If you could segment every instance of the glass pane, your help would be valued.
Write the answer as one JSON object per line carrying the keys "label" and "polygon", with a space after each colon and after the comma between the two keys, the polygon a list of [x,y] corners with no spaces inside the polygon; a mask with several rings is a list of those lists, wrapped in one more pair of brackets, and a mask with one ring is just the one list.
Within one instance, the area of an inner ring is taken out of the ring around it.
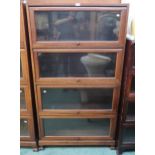
{"label": "glass pane", "polygon": [[20,136],[29,136],[28,125],[28,120],[26,119],[20,119]]}
{"label": "glass pane", "polygon": [[40,77],[114,77],[115,75],[116,53],[107,54],[93,53],[67,53],[38,53],[39,69]]}
{"label": "glass pane", "polygon": [[131,83],[131,92],[135,92],[135,77],[133,77]]}
{"label": "glass pane", "polygon": [[128,102],[128,103],[127,111],[126,120],[130,121],[134,121],[135,119],[135,103],[133,102]]}
{"label": "glass pane", "polygon": [[127,127],[123,129],[123,143],[134,143],[135,141],[135,128],[133,127]]}
{"label": "glass pane", "polygon": [[107,136],[109,135],[110,123],[110,119],[94,119],[90,118],[84,119],[85,118],[79,119],[75,118],[77,119],[43,119],[43,123],[45,136]]}
{"label": "glass pane", "polygon": [[20,91],[20,108],[22,109],[26,109],[26,103],[25,96],[25,92],[24,88],[21,88]]}
{"label": "glass pane", "polygon": [[21,59],[20,60],[20,78],[24,77],[23,76],[22,66]]}
{"label": "glass pane", "polygon": [[99,41],[113,41],[118,40],[119,29],[120,17],[120,11],[113,11],[115,12],[109,11],[36,11],[35,14],[35,20],[36,28],[37,40],[40,41],[58,41],[56,40],[65,41],[70,41],[74,40],[85,41],[92,41],[90,40]]}
{"label": "glass pane", "polygon": [[112,109],[112,103],[113,93],[113,89],[100,89],[102,88],[94,89],[73,89],[67,88],[63,89],[59,88],[57,89],[47,88],[42,88],[41,91],[42,105],[43,109]]}

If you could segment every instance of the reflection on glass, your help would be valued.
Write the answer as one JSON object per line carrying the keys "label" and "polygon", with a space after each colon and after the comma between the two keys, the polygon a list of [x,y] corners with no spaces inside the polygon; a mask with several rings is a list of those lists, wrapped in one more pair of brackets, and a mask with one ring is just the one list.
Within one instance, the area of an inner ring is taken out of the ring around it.
{"label": "reflection on glass", "polygon": [[24,77],[23,76],[22,68],[21,59],[20,60],[20,78]]}
{"label": "reflection on glass", "polygon": [[70,119],[66,118],[68,119],[43,119],[43,124],[45,136],[107,136],[109,135],[110,123],[110,119],[94,119],[90,118],[84,119],[86,118],[78,119]]}
{"label": "reflection on glass", "polygon": [[115,12],[109,11],[36,11],[35,14],[35,22],[36,26],[37,40],[41,41],[54,41],[58,40],[63,41],[80,40],[79,41],[83,40],[87,41],[91,40],[95,40],[102,41],[102,40],[111,41],[118,40],[119,29],[120,15],[120,11]]}
{"label": "reflection on glass", "polygon": [[63,89],[59,88],[57,89],[47,88],[43,88],[41,89],[42,107],[44,109],[112,109],[112,103],[113,93],[113,89],[105,89],[101,88],[95,89],[75,89],[67,88]]}
{"label": "reflection on glass", "polygon": [[83,53],[38,53],[39,69],[40,78],[41,77],[114,77],[115,75],[116,53],[102,54],[104,53],[85,53],[87,54]]}
{"label": "reflection on glass", "polygon": [[123,143],[134,143],[135,141],[135,128],[133,127],[125,127],[123,130]]}
{"label": "reflection on glass", "polygon": [[25,96],[25,92],[24,88],[21,88],[20,91],[20,108],[22,109],[26,109],[26,103]]}
{"label": "reflection on glass", "polygon": [[29,136],[28,125],[28,120],[26,119],[20,119],[20,136]]}
{"label": "reflection on glass", "polygon": [[131,83],[131,92],[135,92],[135,77],[133,77]]}
{"label": "reflection on glass", "polygon": [[133,102],[128,102],[127,107],[127,111],[126,120],[129,121],[134,121],[135,119],[135,103]]}

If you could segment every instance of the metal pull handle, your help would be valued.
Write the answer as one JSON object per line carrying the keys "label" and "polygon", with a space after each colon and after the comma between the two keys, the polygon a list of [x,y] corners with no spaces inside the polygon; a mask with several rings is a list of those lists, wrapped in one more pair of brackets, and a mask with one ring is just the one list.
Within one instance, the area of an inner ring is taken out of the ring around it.
{"label": "metal pull handle", "polygon": [[46,94],[47,92],[47,90],[43,90],[43,94]]}
{"label": "metal pull handle", "polygon": [[27,124],[29,122],[26,120],[24,120],[24,123]]}
{"label": "metal pull handle", "polygon": [[116,17],[120,17],[120,14],[116,14]]}

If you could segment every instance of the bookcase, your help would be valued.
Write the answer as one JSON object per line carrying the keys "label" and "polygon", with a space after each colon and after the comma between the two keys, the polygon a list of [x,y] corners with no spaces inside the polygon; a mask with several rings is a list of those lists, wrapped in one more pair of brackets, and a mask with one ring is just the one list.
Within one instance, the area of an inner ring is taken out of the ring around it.
{"label": "bookcase", "polygon": [[33,99],[32,95],[33,93],[32,88],[32,84],[31,80],[32,78],[30,75],[30,63],[29,52],[28,36],[26,18],[26,9],[25,5],[23,1],[20,1],[20,145],[23,147],[25,147],[29,146],[34,148],[34,150],[37,149],[36,135],[34,121],[34,112],[33,108],[34,108],[33,104]]}
{"label": "bookcase", "polygon": [[120,110],[120,114],[118,124],[118,128],[117,126],[118,132],[118,155],[127,150],[134,150],[135,146],[135,44],[134,40],[128,39],[127,38],[126,49],[125,60],[123,76],[122,87],[121,91]]}
{"label": "bookcase", "polygon": [[39,134],[39,146],[54,145],[98,145],[115,146],[115,140],[118,106],[120,94],[120,90],[126,38],[126,30],[128,15],[128,4],[120,4],[120,1],[108,1],[80,0],[76,1],[72,0],[59,0],[55,1],[51,0],[27,0],[27,6],[28,24],[30,40],[31,59],[32,63],[34,88],[37,111]]}

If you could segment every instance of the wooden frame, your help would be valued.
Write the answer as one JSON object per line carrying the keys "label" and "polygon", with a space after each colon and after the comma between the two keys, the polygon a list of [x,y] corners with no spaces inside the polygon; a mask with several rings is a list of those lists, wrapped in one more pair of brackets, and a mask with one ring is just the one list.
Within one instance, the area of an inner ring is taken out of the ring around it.
{"label": "wooden frame", "polygon": [[[33,79],[34,83],[37,112],[39,131],[39,146],[50,145],[106,145],[115,146],[115,136],[117,116],[119,98],[120,96],[120,88],[122,76],[123,63],[124,57],[124,48],[126,40],[126,31],[128,12],[128,4],[118,4],[121,0],[101,0],[97,1],[93,0],[79,0],[78,3],[74,0],[60,0],[56,1],[50,0],[28,0],[27,7],[27,12],[29,32],[31,49],[31,55],[33,75]],[[78,11],[84,10],[91,11],[120,11],[121,15],[120,20],[119,35],[119,39],[116,41],[37,41],[36,36],[36,32],[34,14],[35,11],[57,11],[55,10],[64,11],[69,11],[67,10]],[[38,52],[51,53],[85,53],[93,53],[94,51],[101,53],[116,53],[117,55],[116,62],[115,77],[108,77],[104,78],[98,77],[87,78],[83,77],[76,77],[72,78],[68,77],[64,78],[55,77],[47,78],[43,78],[39,77],[39,71],[37,55]],[[43,87],[54,88],[114,88],[113,96],[113,104],[111,110],[87,110],[89,109],[82,110],[78,109],[74,110],[62,110],[64,109],[56,110],[43,110],[41,104],[40,88],[45,88]],[[91,136],[67,136],[50,136],[48,137],[44,136],[43,124],[42,123],[42,118],[93,118],[111,118],[110,129],[110,136],[97,137]]]}
{"label": "wooden frame", "polygon": [[[31,41],[32,48],[73,48],[91,48],[89,47],[104,48],[108,47],[115,48],[123,48],[123,47],[125,43],[126,25],[127,21],[128,5],[120,5],[116,6],[110,7],[103,6],[105,7],[54,7],[56,6],[50,7],[29,7],[29,25],[30,29]],[[67,10],[74,11],[78,11],[84,10],[89,11],[87,10],[94,11],[120,11],[121,13],[121,15],[119,33],[118,41],[37,41],[36,36],[36,30],[34,20],[35,22],[34,13],[36,11],[61,11],[59,10],[64,11],[69,11]]]}
{"label": "wooden frame", "polygon": [[[119,142],[119,146],[120,145],[118,149],[117,150],[117,155],[121,155],[122,153],[122,152],[126,151],[130,151],[134,150],[135,146],[135,144],[131,142],[124,142],[126,143],[121,143],[121,146]],[[124,129],[125,128],[132,127],[134,130],[135,126],[134,124],[130,122],[129,124],[128,122],[123,124],[122,125],[120,128],[120,132],[122,133]],[[119,141],[122,141],[122,136],[121,136]]]}
{"label": "wooden frame", "polygon": [[[63,86],[57,86],[46,84],[47,85],[43,84],[44,85],[36,85],[35,93],[36,93],[37,113],[38,117],[39,133],[39,137],[40,137],[39,141],[39,145],[85,145],[105,145],[114,146],[115,142],[114,141],[115,132],[116,124],[116,119],[118,103],[119,92],[120,87],[118,87],[114,88],[114,92],[113,93],[114,97],[113,98],[113,102],[115,102],[113,105],[113,109],[112,111],[100,110],[42,110],[41,105],[40,98],[39,89],[43,87],[54,88],[60,88]],[[72,136],[68,138],[65,138],[68,136],[60,136],[62,137],[56,136],[44,137],[43,130],[43,126],[41,120],[43,118],[109,118],[111,119],[110,130],[110,137],[102,137],[96,136],[84,137],[82,139],[82,136],[77,137]],[[86,87],[85,85],[85,88],[93,88],[91,87],[93,86]],[[81,86],[77,86],[76,88],[81,88]],[[68,86],[64,87],[67,88],[68,88]],[[96,87],[92,87],[94,88],[96,88]]]}
{"label": "wooden frame", "polygon": [[21,64],[23,77],[21,78],[20,79],[20,83],[22,84],[26,84],[28,82],[29,78],[28,74],[29,76],[28,69],[28,63],[27,54],[25,49],[20,49],[20,54]]}
{"label": "wooden frame", "polygon": [[37,150],[37,145],[35,137],[34,123],[33,114],[32,97],[30,81],[30,77],[28,62],[28,54],[26,50],[27,49],[20,49],[20,55],[22,68],[23,78],[20,78],[20,88],[23,88],[25,91],[26,108],[26,110],[22,109],[20,109],[20,118],[23,118],[28,119],[28,125],[30,136],[28,137],[21,137],[20,140],[20,145],[25,147],[30,146]]}
{"label": "wooden frame", "polygon": [[39,127],[40,131],[39,138],[40,136],[39,144],[48,145],[82,145],[105,145],[103,144],[109,145],[113,145],[114,143],[113,136],[114,138],[114,130],[116,122],[114,115],[103,115],[102,117],[98,117],[94,115],[86,117],[77,117],[74,119],[79,118],[109,118],[110,120],[110,127],[109,136],[46,136],[44,135],[44,131],[42,121],[42,119],[47,118],[64,118],[68,119],[73,117],[72,116],[68,116],[66,117],[62,116],[58,117],[52,116],[40,116],[38,121],[39,123]]}
{"label": "wooden frame", "polygon": [[82,140],[67,140],[69,141],[63,140],[54,140],[56,141],[48,140],[39,140],[39,146],[101,146],[99,145],[104,146],[102,145],[107,146],[111,146],[111,147],[115,145],[115,141],[114,140],[110,140],[104,139],[106,140],[86,140],[88,141]]}
{"label": "wooden frame", "polygon": [[[110,110],[109,112],[105,110],[70,110],[43,110],[41,109],[40,96],[38,93],[39,89],[43,87],[61,88],[61,86],[48,85],[42,84],[44,85],[37,85],[36,88],[36,97],[38,120],[39,128],[39,132],[40,136],[39,143],[41,145],[83,145],[114,145],[114,140],[111,138],[103,137],[99,138],[99,136],[95,138],[92,137],[92,139],[87,137],[80,138],[82,137],[73,137],[66,139],[66,135],[63,139],[63,137],[51,136],[53,137],[44,138],[43,131],[43,126],[40,119],[43,118],[112,118],[110,127],[111,137],[114,137],[115,135],[116,121],[115,117],[117,113],[118,102],[119,92],[120,87],[116,87],[113,93],[114,97],[113,98],[113,102],[115,102],[115,104],[113,104],[113,109],[110,113]],[[91,86],[87,87],[85,85],[85,88],[92,88]],[[76,88],[81,88],[80,86]],[[66,88],[67,87],[68,89],[68,86],[64,87]],[[92,87],[95,88],[97,87]]]}
{"label": "wooden frame", "polygon": [[56,0],[58,1],[52,0],[38,0],[37,2],[34,0],[28,0],[28,5],[31,6],[50,6],[54,5],[59,6],[75,6],[77,5],[78,7],[77,3],[81,6],[96,6],[109,5],[120,4],[121,2],[121,0],[97,0],[99,1],[91,0],[78,0],[77,2],[74,0]]}
{"label": "wooden frame", "polygon": [[22,115],[21,117],[20,115],[20,119],[27,119],[28,123],[28,128],[29,136],[22,136],[21,135],[20,140],[25,141],[34,141],[35,137],[34,130],[33,120],[31,116]]}
{"label": "wooden frame", "polygon": [[23,10],[24,8],[21,2],[20,4],[20,48],[24,49],[26,45],[25,44],[25,38],[24,40],[25,36],[24,25],[24,17]]}
{"label": "wooden frame", "polygon": [[23,49],[28,50],[29,47],[28,34],[27,20],[26,7],[24,1],[25,0],[20,0],[20,49]]}
{"label": "wooden frame", "polygon": [[[129,104],[135,104],[135,92],[132,92],[131,90],[131,86],[132,78],[135,77],[135,69],[134,65],[135,57],[135,42],[131,40],[127,39],[126,49],[125,60],[123,76],[123,82],[121,94],[121,98],[120,111],[119,110],[120,116],[119,114],[118,129],[119,129],[117,135],[117,143],[118,155],[120,155],[123,151],[128,150],[134,150],[135,146],[135,143],[130,143],[132,142],[127,143],[123,143],[122,138],[123,140],[122,133],[124,129],[125,128],[130,127],[134,129],[135,127],[135,120],[126,120],[127,112],[128,103]],[[133,102],[134,103],[129,103],[129,102]]]}
{"label": "wooden frame", "polygon": [[32,104],[31,106],[32,101],[30,95],[31,97],[31,94],[30,89],[28,85],[20,85],[21,90],[23,88],[24,89],[25,99],[26,105],[26,109],[20,109],[20,114],[23,115],[32,115]]}
{"label": "wooden frame", "polygon": [[[85,87],[87,86],[79,87],[65,87],[49,85],[37,85],[36,88],[36,94],[37,104],[37,108],[39,116],[45,116],[49,115],[52,116],[56,115],[65,116],[80,117],[86,117],[87,115],[91,116],[93,114],[99,116],[103,116],[105,114],[116,114],[117,110],[118,103],[118,99],[120,88],[121,87],[110,87],[113,88],[113,92],[112,105],[112,109],[93,109],[95,110],[89,109],[71,109],[73,110],[67,109],[69,110],[65,109],[42,109],[41,96],[41,94],[40,89],[43,88],[99,88],[97,87]],[[106,87],[101,87],[104,88],[108,88]]]}
{"label": "wooden frame", "polygon": [[[135,91],[134,93],[131,89],[131,86],[133,78],[135,78],[135,72],[133,69],[132,71],[129,75],[128,79],[128,83],[130,87],[129,87],[127,92],[128,100],[133,101],[135,100]],[[134,73],[133,74],[133,72],[134,72]]]}
{"label": "wooden frame", "polygon": [[[44,49],[40,49],[38,50],[33,50],[33,52],[31,52],[33,67],[33,74],[36,82],[40,84],[47,84],[49,81],[52,85],[52,83],[63,84],[64,82],[68,84],[80,85],[85,84],[86,86],[87,82],[89,86],[90,84],[99,85],[120,85],[120,83],[118,82],[121,78],[121,74],[122,70],[124,53],[123,50],[119,49],[93,49],[95,50],[91,49],[49,49],[51,50]],[[115,76],[113,77],[63,77],[53,77],[45,78],[39,77],[39,64],[37,56],[37,52],[38,54],[39,52],[44,53],[107,53],[105,54],[112,53],[116,53],[116,57],[115,72]]]}
{"label": "wooden frame", "polygon": [[27,146],[32,147],[36,150],[37,150],[37,146],[35,130],[36,129],[34,123],[35,122],[33,112],[33,108],[32,88],[32,84],[30,80],[31,76],[29,75],[31,74],[30,70],[29,66],[30,68],[29,62],[30,64],[29,57],[28,35],[27,28],[27,23],[26,18],[27,20],[26,13],[26,8],[24,2],[23,4],[23,0],[21,0],[20,3],[20,57],[23,77],[21,78],[20,79],[20,88],[23,88],[25,92],[26,109],[20,109],[20,119],[27,119],[28,123],[29,136],[21,136],[20,139],[20,146],[29,147]]}

